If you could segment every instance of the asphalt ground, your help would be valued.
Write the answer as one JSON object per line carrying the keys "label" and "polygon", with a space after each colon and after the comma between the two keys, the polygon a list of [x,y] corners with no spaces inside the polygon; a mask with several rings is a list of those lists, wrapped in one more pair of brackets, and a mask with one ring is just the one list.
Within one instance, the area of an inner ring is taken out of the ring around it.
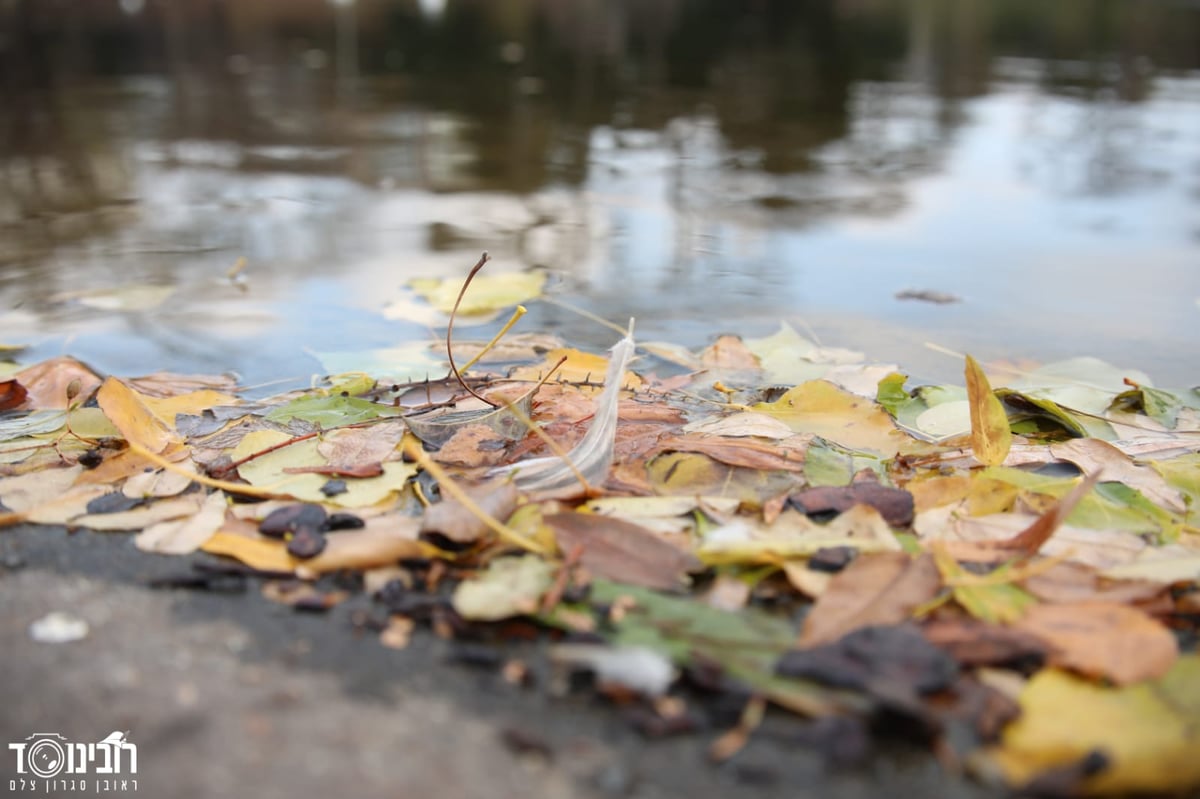
{"label": "asphalt ground", "polygon": [[[697,730],[663,738],[648,737],[630,722],[634,711],[551,673],[536,641],[499,644],[531,667],[532,685],[512,685],[487,658],[465,657],[463,647],[419,627],[406,649],[388,649],[361,622],[382,612],[363,592],[324,613],[301,612],[260,596],[260,578],[228,582],[226,591],[150,588],[151,580],[189,574],[193,562],[217,563],[211,556],[174,557],[141,553],[128,535],[20,525],[0,532],[0,740],[19,743],[34,733],[58,733],[70,741],[99,741],[115,730],[126,731],[138,754],[136,795],[146,797],[428,797],[489,799],[555,797],[783,797],[823,799],[878,797],[992,798],[1003,794],[944,771],[922,745],[894,740],[841,763],[827,753],[858,749],[842,732],[773,710],[740,754],[717,766],[708,760],[708,747],[723,730],[722,713],[693,698]],[[33,641],[28,626],[52,611],[64,611],[88,621],[89,633],[83,640],[57,644]],[[96,791],[90,777],[85,786],[37,785],[36,796],[112,795],[121,791]],[[0,792],[19,789],[14,751],[0,751]]]}

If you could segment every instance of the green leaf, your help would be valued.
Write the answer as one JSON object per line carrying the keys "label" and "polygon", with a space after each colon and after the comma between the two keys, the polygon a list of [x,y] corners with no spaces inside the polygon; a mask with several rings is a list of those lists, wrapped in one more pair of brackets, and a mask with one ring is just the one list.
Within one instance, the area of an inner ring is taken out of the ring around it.
{"label": "green leaf", "polygon": [[452,597],[453,608],[465,619],[492,621],[537,612],[538,602],[553,581],[556,567],[540,557],[525,556],[496,558],[483,573],[458,585]]}
{"label": "green leaf", "polygon": [[299,419],[314,423],[324,428],[354,424],[385,416],[396,416],[402,413],[402,409],[376,403],[363,399],[338,395],[324,396],[310,394],[298,398],[269,412],[266,416],[268,420],[282,423],[292,419]]}
{"label": "green leaf", "polygon": [[690,599],[669,596],[647,589],[599,580],[592,583],[592,601],[609,604],[623,597],[633,600],[633,606],[614,622],[606,635],[614,645],[643,646],[663,654],[682,666],[706,663],[720,665],[728,675],[780,705],[812,715],[827,715],[865,706],[866,700],[859,696],[829,689],[803,680],[779,677],[774,674],[775,663],[781,655],[794,645],[797,632],[787,620],[750,608],[735,612],[724,611]]}

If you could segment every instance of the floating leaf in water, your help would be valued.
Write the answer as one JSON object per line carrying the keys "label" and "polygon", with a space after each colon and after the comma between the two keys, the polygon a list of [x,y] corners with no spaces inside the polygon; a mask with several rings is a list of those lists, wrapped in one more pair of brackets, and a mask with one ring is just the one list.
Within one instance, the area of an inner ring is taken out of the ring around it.
{"label": "floating leaf in water", "polygon": [[[515,273],[477,275],[472,281],[470,290],[459,307],[459,313],[469,316],[498,310],[540,297],[546,281],[546,272],[536,271]],[[463,282],[459,278],[421,278],[410,281],[409,286],[439,311],[448,314],[453,310]]]}

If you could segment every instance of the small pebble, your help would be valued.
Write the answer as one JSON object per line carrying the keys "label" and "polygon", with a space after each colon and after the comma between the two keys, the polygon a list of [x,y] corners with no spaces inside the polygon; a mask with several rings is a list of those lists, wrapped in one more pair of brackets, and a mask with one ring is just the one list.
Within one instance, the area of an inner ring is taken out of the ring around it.
{"label": "small pebble", "polygon": [[63,643],[84,639],[89,633],[89,625],[85,620],[61,611],[55,611],[33,622],[29,628],[29,634],[33,640],[46,643]]}

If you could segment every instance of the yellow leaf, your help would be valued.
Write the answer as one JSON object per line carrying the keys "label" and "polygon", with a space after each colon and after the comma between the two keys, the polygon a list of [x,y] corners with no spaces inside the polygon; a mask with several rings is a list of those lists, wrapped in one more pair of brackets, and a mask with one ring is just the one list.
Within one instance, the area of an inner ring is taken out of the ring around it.
{"label": "yellow leaf", "polygon": [[239,400],[234,396],[210,389],[202,389],[185,394],[164,398],[158,398],[140,395],[142,401],[152,414],[174,431],[176,416],[180,414],[195,415],[213,407],[238,404]]}
{"label": "yellow leaf", "polygon": [[[555,371],[552,380],[563,380],[571,382],[582,382],[586,380],[599,384],[604,380],[609,361],[607,357],[570,348],[558,348],[547,352],[542,363],[516,368],[511,377],[517,380],[539,380],[565,357],[566,361]],[[622,387],[636,389],[642,385],[642,381],[634,373],[626,371],[622,379]]]}
{"label": "yellow leaf", "polygon": [[796,433],[812,433],[849,449],[870,451],[889,457],[897,453],[918,454],[937,450],[934,446],[914,439],[896,428],[890,416],[883,407],[868,398],[852,394],[826,381],[818,380],[803,383],[791,389],[773,403],[758,403],[753,409],[770,415],[784,422]]}
{"label": "yellow leaf", "polygon": [[1200,786],[1200,711],[1200,655],[1181,656],[1171,671],[1159,679],[1121,688],[1106,687],[1052,668],[1039,672],[1028,682],[1019,699],[1022,715],[1004,731],[1001,745],[989,752],[1012,786],[1022,786],[1046,770],[1073,765],[1095,750],[1107,756],[1108,766],[1082,783],[1079,792],[1088,795],[1137,793],[1180,794]]}
{"label": "yellow leaf", "polygon": [[236,533],[217,531],[201,545],[200,549],[211,554],[223,555],[231,557],[257,570],[270,571],[292,571],[297,560],[287,553],[285,543],[280,540],[270,540],[252,537]]}
{"label": "yellow leaf", "polygon": [[[491,312],[539,297],[546,280],[546,273],[538,271],[477,275],[472,281],[459,308],[459,314],[470,315]],[[462,278],[435,279],[431,278],[420,278],[410,282],[409,286],[438,310],[447,314],[451,313],[462,286]]]}
{"label": "yellow leaf", "polygon": [[986,376],[980,366],[971,356],[967,354],[965,372],[966,384],[970,409],[972,449],[976,458],[986,465],[999,465],[1005,460],[1011,447],[1012,437],[1007,416],[1000,401],[993,392]]}
{"label": "yellow leaf", "polygon": [[119,380],[109,377],[101,386],[97,394],[97,403],[111,422],[119,429],[128,443],[137,445],[155,454],[161,454],[182,443],[176,433],[154,414],[146,402],[148,398],[135,391]]}

